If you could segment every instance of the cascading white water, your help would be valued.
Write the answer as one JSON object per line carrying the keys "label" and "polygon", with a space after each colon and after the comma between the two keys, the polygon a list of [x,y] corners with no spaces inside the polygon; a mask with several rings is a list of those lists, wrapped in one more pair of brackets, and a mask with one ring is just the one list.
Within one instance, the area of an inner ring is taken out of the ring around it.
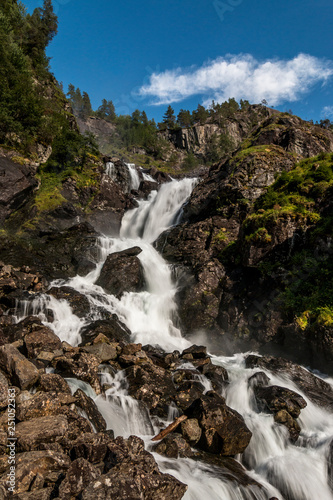
{"label": "cascading white water", "polygon": [[106,165],[105,173],[112,179],[115,179],[116,175],[116,171],[115,166],[113,162],[107,162]]}
{"label": "cascading white water", "polygon": [[136,190],[138,189],[140,184],[140,180],[139,175],[135,167],[135,164],[131,163],[126,163],[130,177],[130,190]]}
{"label": "cascading white water", "polygon": [[[119,239],[103,237],[99,239],[100,259],[94,270],[84,277],[78,276],[66,282],[56,281],[53,286],[69,285],[87,296],[91,307],[89,320],[100,318],[100,307],[118,315],[131,331],[133,341],[158,345],[169,351],[176,349],[181,350],[189,345],[175,324],[177,310],[175,300],[177,285],[172,279],[171,269],[151,245],[162,232],[176,222],[182,206],[189,196],[196,181],[191,178],[164,184],[158,193],[154,190],[146,201],[140,201],[137,208],[126,213],[123,220]],[[215,356],[212,361],[227,368],[231,382],[223,392],[228,404],[242,414],[253,435],[249,446],[242,457],[245,465],[252,470],[249,474],[266,488],[261,490],[256,487],[245,488],[229,482],[218,476],[217,470],[189,459],[174,460],[155,455],[161,470],[172,474],[188,485],[189,489],[184,498],[188,500],[268,500],[271,496],[281,500],[333,500],[333,495],[328,486],[326,461],[329,445],[333,435],[333,416],[315,405],[303,395],[309,405],[301,413],[299,420],[302,429],[300,438],[294,445],[288,441],[286,428],[275,423],[271,415],[260,412],[256,406],[252,390],[248,386],[248,379],[256,370],[245,369],[244,356],[240,354],[230,358]],[[102,372],[103,381],[112,387],[106,391],[106,397],[98,396],[95,401],[108,424],[118,435],[127,436],[134,433],[142,436],[149,448],[150,438],[156,430],[148,415],[127,393],[126,381],[121,371],[114,376]],[[100,287],[95,284],[108,254],[138,245],[144,250],[138,256],[143,266],[148,289],[140,293],[125,293],[120,299],[108,294]],[[29,314],[36,314],[64,340],[76,346],[80,340],[80,329],[85,322],[75,316],[67,303],[45,295],[26,305],[19,318]],[[288,378],[277,377],[267,371],[272,384],[284,386],[303,394]],[[211,388],[210,383],[203,375],[199,378],[207,391]],[[54,322],[48,318],[48,310],[52,310]],[[170,407],[170,421],[175,417]]]}

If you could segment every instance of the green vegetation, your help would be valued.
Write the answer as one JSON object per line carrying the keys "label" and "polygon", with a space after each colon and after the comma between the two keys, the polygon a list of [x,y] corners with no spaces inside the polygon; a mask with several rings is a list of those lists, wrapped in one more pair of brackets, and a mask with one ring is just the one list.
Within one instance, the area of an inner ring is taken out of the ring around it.
{"label": "green vegetation", "polygon": [[[299,327],[304,330],[319,325],[327,327],[333,325],[333,262],[329,250],[329,241],[333,236],[333,216],[327,211],[322,211],[322,207],[327,204],[326,200],[331,199],[333,190],[333,154],[323,153],[315,157],[303,160],[297,164],[295,168],[278,176],[274,184],[268,188],[267,192],[256,201],[254,208],[256,212],[248,217],[243,224],[246,242],[263,245],[271,242],[271,234],[280,219],[287,218],[293,218],[303,225],[307,232],[308,243],[305,249],[294,252],[288,261],[283,263],[277,262],[271,262],[269,256],[260,262],[259,267],[263,275],[270,276],[280,266],[286,269],[287,274],[283,281],[284,289],[280,297],[283,302],[284,307],[291,320],[295,318]],[[326,250],[320,254],[318,248],[327,240]]]}

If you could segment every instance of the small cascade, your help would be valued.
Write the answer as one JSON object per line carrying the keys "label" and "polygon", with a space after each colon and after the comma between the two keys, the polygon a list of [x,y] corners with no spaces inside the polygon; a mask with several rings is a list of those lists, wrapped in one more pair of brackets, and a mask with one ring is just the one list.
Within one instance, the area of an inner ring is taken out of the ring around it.
{"label": "small cascade", "polygon": [[130,186],[129,190],[136,190],[139,188],[140,184],[140,180],[138,172],[135,166],[135,164],[131,163],[125,163],[128,169],[130,177]]}
{"label": "small cascade", "polygon": [[142,172],[143,179],[146,181],[151,182],[156,182],[154,178],[150,175],[146,173]]}
{"label": "small cascade", "polygon": [[113,181],[116,177],[116,169],[114,163],[110,162],[107,162],[106,165],[105,171],[106,175],[108,175]]}

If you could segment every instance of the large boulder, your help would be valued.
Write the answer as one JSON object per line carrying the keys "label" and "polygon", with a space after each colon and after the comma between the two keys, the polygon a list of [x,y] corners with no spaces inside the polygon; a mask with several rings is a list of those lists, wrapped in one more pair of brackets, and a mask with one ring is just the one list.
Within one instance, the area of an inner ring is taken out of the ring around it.
{"label": "large boulder", "polygon": [[97,500],[103,500],[106,498],[117,498],[117,500],[141,500],[139,499],[152,500],[158,499],[165,500],[180,500],[187,490],[187,486],[168,474],[163,474],[159,472],[158,467],[152,455],[145,450],[143,441],[135,436],[131,436],[128,440],[118,437],[108,445],[109,451],[109,469],[107,473],[91,483],[82,493],[82,500],[90,500],[92,497]]}
{"label": "large boulder", "polygon": [[[25,492],[29,492],[33,490],[32,498],[40,499],[39,492],[43,488],[45,481],[56,483],[63,473],[67,470],[70,465],[70,460],[68,456],[62,453],[56,452],[49,450],[45,450],[41,451],[30,451],[16,454],[15,479],[15,493],[18,494]],[[7,470],[0,480],[1,482],[5,481],[7,472]]]}
{"label": "large boulder", "polygon": [[17,443],[18,449],[22,451],[28,451],[36,449],[41,443],[54,442],[63,437],[68,429],[68,421],[66,416],[62,415],[54,415],[50,416],[47,416],[36,418],[16,424],[16,435],[18,440]]}
{"label": "large boulder", "polygon": [[101,472],[86,460],[82,458],[79,458],[71,463],[66,473],[65,479],[61,483],[59,490],[59,498],[65,500],[69,498],[77,498],[80,493],[94,481],[101,476]]}
{"label": "large boulder", "polygon": [[107,339],[108,339],[110,343],[125,342],[125,343],[129,342],[131,333],[129,329],[125,325],[119,321],[118,317],[114,314],[112,317],[106,320],[97,320],[91,323],[82,329],[80,333],[82,339],[81,346],[85,346],[98,340],[97,337],[101,335]]}
{"label": "large boulder", "polygon": [[40,375],[38,369],[19,352],[17,348],[10,344],[0,347],[0,368],[4,370],[6,374],[8,374],[13,385],[16,385],[23,390],[31,388],[38,380]]}
{"label": "large boulder", "polygon": [[138,247],[134,247],[120,252],[116,252],[108,256],[103,266],[99,277],[96,284],[101,286],[105,291],[118,297],[119,297],[125,292],[139,292],[144,290],[145,284],[144,273],[142,265],[137,255],[142,252],[142,249]]}
{"label": "large boulder", "polygon": [[202,430],[202,434],[197,446],[205,451],[226,456],[231,456],[244,452],[250,441],[252,434],[245,424],[243,417],[225,404],[225,400],[214,391],[210,391],[193,402],[191,406],[185,412],[186,415],[197,420]]}
{"label": "large boulder", "polygon": [[52,365],[59,374],[64,377],[72,377],[77,378],[86,382],[92,386],[96,393],[100,393],[100,387],[98,373],[98,367],[100,363],[98,359],[95,355],[89,353],[81,352],[77,348],[63,354],[52,359]]}
{"label": "large boulder", "polygon": [[333,391],[332,386],[303,367],[283,358],[270,356],[264,356],[248,355],[245,361],[247,368],[253,368],[257,367],[269,370],[279,375],[288,376],[304,393],[308,398],[316,404],[332,411],[333,407]]}

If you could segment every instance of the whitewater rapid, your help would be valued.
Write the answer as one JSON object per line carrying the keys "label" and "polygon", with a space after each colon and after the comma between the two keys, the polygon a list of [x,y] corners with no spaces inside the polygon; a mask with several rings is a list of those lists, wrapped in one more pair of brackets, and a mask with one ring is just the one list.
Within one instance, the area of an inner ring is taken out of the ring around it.
{"label": "whitewater rapid", "polygon": [[[18,320],[30,314],[38,315],[59,337],[73,345],[78,345],[81,340],[80,331],[87,323],[102,318],[101,309],[116,314],[131,332],[131,342],[158,345],[167,351],[182,350],[191,344],[182,337],[178,324],[176,299],[177,283],[173,277],[172,269],[151,245],[161,233],[177,222],[183,206],[188,199],[197,180],[183,179],[162,185],[159,191],[153,191],[146,200],[138,201],[138,207],[126,213],[123,218],[119,238],[100,237],[98,241],[99,257],[95,269],[85,276],[77,276],[67,281],[57,280],[50,286],[69,286],[88,297],[90,310],[85,319],[76,317],[66,300],[58,300],[46,294],[22,304],[17,314]],[[250,444],[240,459],[249,470],[249,474],[263,486],[242,487],[221,477],[216,468],[190,459],[169,459],[153,453],[162,472],[168,472],[189,486],[184,498],[188,500],[267,500],[272,497],[282,500],[332,500],[333,496],[327,482],[327,459],[329,446],[333,436],[333,416],[312,403],[293,382],[286,377],[278,377],[267,371],[272,384],[288,387],[303,396],[308,405],[301,413],[299,420],[302,429],[300,437],[294,445],[289,441],[286,428],[275,423],[272,415],[258,411],[253,391],[248,385],[248,378],[259,369],[245,369],[245,354],[238,354],[232,357],[213,356],[213,363],[227,368],[231,383],[222,390],[227,404],[242,414],[247,425],[253,434]],[[79,387],[95,400],[108,425],[118,435],[126,437],[132,434],[138,435],[145,440],[147,449],[151,448],[151,437],[159,430],[151,417],[128,393],[126,380],[122,371],[113,376],[106,368],[101,368],[102,382],[112,386],[106,392],[106,398],[96,395],[88,384],[70,379],[73,391]],[[106,293],[96,282],[108,255],[138,245],[143,251],[138,255],[143,267],[147,286],[145,291],[139,293],[127,292],[119,299]],[[132,171],[131,190],[138,183],[137,179]],[[206,390],[210,389],[210,382],[201,374]],[[170,407],[169,423],[177,416]],[[109,175],[114,175],[114,166],[108,165]],[[47,310],[52,310],[53,320],[48,319]],[[133,166],[128,164],[129,172]]]}

